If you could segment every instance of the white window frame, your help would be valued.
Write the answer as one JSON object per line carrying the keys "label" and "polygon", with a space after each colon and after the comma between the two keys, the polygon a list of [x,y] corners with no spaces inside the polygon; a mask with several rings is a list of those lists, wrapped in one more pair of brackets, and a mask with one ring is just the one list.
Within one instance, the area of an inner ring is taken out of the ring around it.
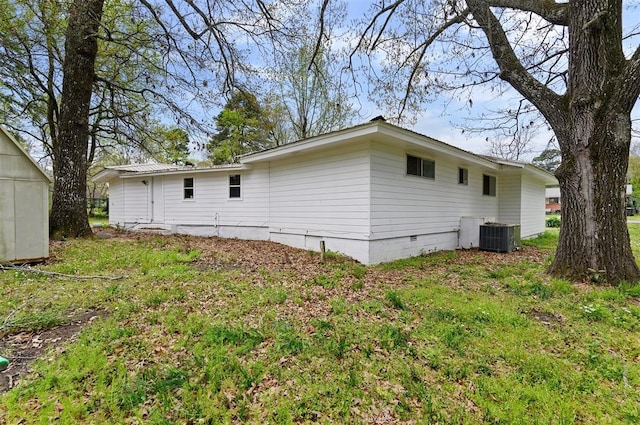
{"label": "white window frame", "polygon": [[[241,200],[243,199],[242,194],[243,196],[242,185],[242,175],[238,173],[239,174],[232,174],[228,175],[229,188],[228,197],[229,200]],[[232,196],[231,189],[236,188],[240,191],[239,192],[238,196]],[[232,184],[232,180],[231,180],[234,176],[238,176],[239,180],[239,184]]]}
{"label": "white window frame", "polygon": [[[194,201],[195,199],[195,178],[193,177],[185,177],[187,178],[183,178],[183,200],[186,201]],[[187,190],[191,190],[191,197],[186,197],[186,192]],[[191,185],[189,188],[186,184],[187,180],[191,180]]]}

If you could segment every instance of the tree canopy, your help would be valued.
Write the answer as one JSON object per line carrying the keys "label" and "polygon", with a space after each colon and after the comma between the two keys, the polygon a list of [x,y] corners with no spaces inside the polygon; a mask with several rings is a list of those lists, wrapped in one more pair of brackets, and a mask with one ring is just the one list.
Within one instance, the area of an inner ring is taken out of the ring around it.
{"label": "tree canopy", "polygon": [[215,118],[217,132],[213,136],[207,146],[209,158],[214,164],[236,163],[240,155],[265,149],[274,145],[271,135],[273,126],[254,95],[245,91],[236,91],[230,98],[223,109]]}

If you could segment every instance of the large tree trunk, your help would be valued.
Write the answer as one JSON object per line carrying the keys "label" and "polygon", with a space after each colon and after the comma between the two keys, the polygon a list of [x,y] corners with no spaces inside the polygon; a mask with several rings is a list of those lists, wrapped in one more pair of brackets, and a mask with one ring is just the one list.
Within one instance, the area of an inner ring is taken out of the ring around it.
{"label": "large tree trunk", "polygon": [[556,256],[549,271],[554,275],[577,280],[588,279],[597,283],[603,282],[638,281],[640,274],[631,250],[626,220],[625,186],[629,152],[631,124],[628,111],[611,111],[607,114],[599,114],[589,103],[573,113],[573,127],[569,133],[571,137],[560,142],[564,159],[556,174],[560,184],[562,204],[562,224]]}
{"label": "large tree trunk", "polygon": [[92,234],[88,223],[86,191],[87,159],[86,161],[89,133],[89,114],[94,75],[94,66],[97,53],[97,36],[101,20],[104,0],[74,0],[70,10],[68,25],[66,32],[63,86],[60,113],[58,139],[54,139],[53,152],[54,179],[53,200],[50,218],[50,235],[55,238],[66,237],[80,237]]}
{"label": "large tree trunk", "polygon": [[640,273],[631,250],[626,221],[625,186],[631,135],[630,113],[634,102],[624,100],[627,93],[636,90],[628,85],[625,72],[627,65],[622,49],[622,6],[620,0],[584,0],[569,4],[569,81],[565,114],[566,128],[555,128],[562,153],[562,163],[556,174],[560,184],[563,221],[556,256],[550,270],[551,274],[578,279],[588,278],[596,282],[617,283],[623,281],[635,282],[640,279]]}
{"label": "large tree trunk", "polygon": [[[630,114],[640,92],[640,49],[629,62],[625,57],[622,48],[622,0],[583,0],[564,3],[553,3],[561,13],[554,15],[552,20],[567,27],[569,36],[567,93],[559,95],[530,75],[517,57],[498,19],[491,11],[490,7],[504,5],[502,1],[480,0],[466,0],[467,4],[489,41],[493,56],[501,70],[500,76],[536,106],[553,128],[562,152],[562,162],[556,174],[560,184],[562,204],[562,224],[556,256],[550,268],[552,274],[577,280],[590,279],[597,282],[618,283],[622,281],[634,282],[640,280],[640,273],[632,253],[626,223],[624,192],[631,134]],[[509,3],[522,10],[533,10],[550,19],[549,11],[538,2],[515,1]]]}

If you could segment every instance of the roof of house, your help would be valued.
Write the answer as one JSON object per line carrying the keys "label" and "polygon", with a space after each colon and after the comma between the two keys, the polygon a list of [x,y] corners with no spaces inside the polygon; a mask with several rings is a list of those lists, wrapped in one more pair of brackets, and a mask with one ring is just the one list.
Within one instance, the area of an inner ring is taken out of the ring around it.
{"label": "roof of house", "polygon": [[426,148],[433,151],[463,158],[469,162],[496,169],[498,168],[495,162],[475,154],[430,137],[386,122],[380,119],[375,119],[368,122],[328,133],[297,141],[284,145],[245,155],[241,157],[241,163],[251,163],[283,158],[303,151],[307,152],[337,144],[342,143],[346,140],[355,141],[360,140],[372,140],[376,142],[390,142],[396,144],[401,144],[407,147],[415,147]]}
{"label": "roof of house", "polygon": [[117,175],[124,177],[137,177],[148,174],[156,175],[181,173],[208,172],[223,170],[240,170],[250,168],[251,164],[275,160],[323,149],[347,142],[370,141],[378,143],[389,143],[403,147],[408,150],[419,148],[427,149],[433,152],[462,159],[466,163],[479,165],[496,171],[507,167],[525,170],[543,181],[548,185],[558,184],[556,178],[549,173],[530,164],[487,157],[464,150],[416,132],[386,122],[382,119],[375,119],[368,122],[343,129],[297,141],[284,145],[245,155],[240,158],[240,163],[214,167],[181,167],[162,164],[146,164],[159,167],[158,170],[140,168],[146,165],[107,167],[93,178],[94,181],[105,181]]}
{"label": "roof of house", "polygon": [[549,172],[537,166],[532,164],[519,161],[511,160],[488,156],[483,156],[490,160],[499,164],[512,167],[524,169],[533,174],[544,180],[547,186],[557,185],[558,184],[557,180],[555,176]]}
{"label": "roof of house", "polygon": [[114,166],[108,166],[96,174],[91,180],[95,182],[105,182],[115,177],[119,176],[123,178],[134,178],[146,176],[153,176],[177,174],[189,174],[236,170],[242,170],[250,168],[242,164],[233,164],[201,167],[187,166],[181,166],[170,164],[156,164],[151,163],[147,164],[137,164]]}
{"label": "roof of house", "polygon": [[4,135],[8,141],[14,145],[30,162],[44,178],[44,179],[50,183],[54,182],[53,181],[50,175],[44,171],[44,170],[29,154],[25,149],[13,136],[13,135],[6,130],[0,125],[0,133]]}

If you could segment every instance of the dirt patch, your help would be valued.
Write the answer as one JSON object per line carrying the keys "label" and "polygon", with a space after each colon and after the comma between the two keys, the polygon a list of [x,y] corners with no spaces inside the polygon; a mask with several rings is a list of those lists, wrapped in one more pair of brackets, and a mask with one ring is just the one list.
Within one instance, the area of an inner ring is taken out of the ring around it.
{"label": "dirt patch", "polygon": [[70,318],[68,322],[47,329],[35,331],[10,333],[4,334],[0,342],[0,350],[5,358],[10,360],[9,367],[0,373],[0,394],[16,386],[24,375],[30,372],[30,363],[38,358],[48,350],[73,340],[84,326],[98,318],[107,316],[105,312],[92,310],[76,315]]}
{"label": "dirt patch", "polygon": [[566,321],[565,317],[559,314],[545,312],[534,309],[528,312],[528,317],[529,316],[538,320],[542,323],[546,325],[560,324],[564,324]]}

